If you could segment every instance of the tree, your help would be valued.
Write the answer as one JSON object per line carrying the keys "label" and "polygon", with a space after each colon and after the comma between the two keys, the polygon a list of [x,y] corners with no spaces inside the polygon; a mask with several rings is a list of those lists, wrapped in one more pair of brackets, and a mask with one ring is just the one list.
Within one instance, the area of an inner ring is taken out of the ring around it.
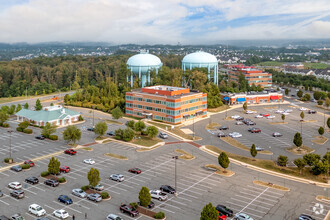
{"label": "tree", "polygon": [[15,112],[16,106],[15,105],[11,105],[9,109],[8,108],[8,113],[9,115],[13,115]]}
{"label": "tree", "polygon": [[321,156],[320,158],[320,155],[312,153],[308,153],[310,154],[305,154],[303,157],[304,161],[306,162],[308,166],[313,166],[316,162],[320,160]]}
{"label": "tree", "polygon": [[247,108],[247,102],[244,102],[243,107],[243,108],[246,112]]}
{"label": "tree", "polygon": [[330,98],[327,97],[325,100],[325,104],[328,109],[330,105]]}
{"label": "tree", "polygon": [[306,161],[305,160],[301,158],[298,158],[294,160],[294,163],[298,168],[300,172],[300,174],[302,174],[302,170],[306,165]]}
{"label": "tree", "polygon": [[118,119],[122,117],[123,117],[124,114],[118,105],[116,108],[114,108],[111,112],[112,116],[114,119]]}
{"label": "tree", "polygon": [[322,136],[324,133],[325,132],[323,127],[322,126],[318,129],[318,133]]}
{"label": "tree", "polygon": [[313,94],[314,99],[316,100],[320,100],[321,96],[321,93],[319,91],[315,91]]}
{"label": "tree", "polygon": [[47,122],[43,129],[42,130],[41,134],[47,138],[49,138],[50,135],[56,132],[56,127],[48,122]]}
{"label": "tree", "polygon": [[300,89],[297,93],[297,95],[300,99],[303,95],[303,93]]}
{"label": "tree", "polygon": [[285,119],[285,115],[283,114],[282,113],[281,118],[283,121],[283,123]]}
{"label": "tree", "polygon": [[318,100],[317,103],[318,105],[322,106],[323,104],[323,100]]}
{"label": "tree", "polygon": [[255,144],[252,144],[251,148],[250,149],[250,153],[253,158],[255,158],[257,154],[258,153],[256,149]]}
{"label": "tree", "polygon": [[301,111],[300,116],[302,120],[304,119],[305,115],[304,116],[304,111]]}
{"label": "tree", "polygon": [[122,140],[123,138],[123,134],[124,130],[119,128],[120,129],[115,130],[115,134],[114,138],[118,140]]}
{"label": "tree", "polygon": [[305,102],[306,101],[310,101],[311,98],[310,94],[306,93],[303,98]]}
{"label": "tree", "polygon": [[73,144],[74,144],[81,139],[81,130],[76,127],[77,126],[71,125],[67,127],[63,132],[63,139],[67,141],[67,142],[71,142],[72,140]]}
{"label": "tree", "polygon": [[158,133],[158,129],[154,126],[150,126],[146,128],[148,129],[146,130],[148,135],[150,138],[154,138]]}
{"label": "tree", "polygon": [[21,104],[18,104],[16,108],[16,112],[19,112],[22,108]]}
{"label": "tree", "polygon": [[280,155],[277,160],[278,165],[281,166],[286,166],[288,161],[288,157],[286,156]]}
{"label": "tree", "polygon": [[321,160],[318,161],[316,161],[313,166],[312,169],[312,171],[314,175],[318,175],[322,173],[326,173],[327,171],[327,162],[326,160],[324,164]]}
{"label": "tree", "polygon": [[323,161],[322,159],[323,163],[325,161],[327,161],[327,163],[330,163],[330,152],[327,152],[323,157]]}
{"label": "tree", "polygon": [[60,163],[56,157],[56,159],[53,157],[52,157],[49,162],[48,167],[48,171],[49,173],[54,175],[60,172]]}
{"label": "tree", "polygon": [[150,204],[151,199],[151,195],[149,189],[147,187],[143,186],[140,191],[139,194],[139,199],[141,206],[146,207]]}
{"label": "tree", "polygon": [[127,122],[127,127],[128,127],[134,130],[134,128],[135,122],[132,120]]}
{"label": "tree", "polygon": [[54,106],[53,102],[52,104],[51,102],[50,106]]}
{"label": "tree", "polygon": [[201,215],[200,220],[218,220],[219,216],[219,212],[216,209],[212,204],[213,203],[210,203],[205,206],[204,207],[201,213]]}
{"label": "tree", "polygon": [[36,100],[35,110],[38,111],[42,109],[42,107],[41,103],[39,99]]}
{"label": "tree", "polygon": [[221,153],[218,157],[218,162],[221,167],[225,169],[228,168],[230,162],[228,157],[226,153],[225,152],[221,152]]}
{"label": "tree", "polygon": [[0,111],[0,126],[2,126],[4,122],[8,120],[8,114],[6,112]]}
{"label": "tree", "polygon": [[127,142],[132,140],[135,135],[134,131],[132,129],[128,128],[124,130],[123,129],[122,139]]}
{"label": "tree", "polygon": [[289,89],[287,87],[285,90],[285,94],[287,97],[289,93]]}
{"label": "tree", "polygon": [[146,126],[144,122],[143,121],[140,121],[136,122],[134,126],[134,130],[137,132],[140,132],[144,130]]}
{"label": "tree", "polygon": [[64,97],[64,103],[66,104],[70,103],[69,102],[70,97],[69,94],[66,94]]}
{"label": "tree", "polygon": [[89,172],[88,171],[88,176],[87,176],[89,183],[90,186],[95,187],[100,181],[101,180],[98,169],[94,168],[91,168]]}
{"label": "tree", "polygon": [[330,116],[329,118],[328,116],[327,123],[328,128],[330,128]]}
{"label": "tree", "polygon": [[26,102],[24,105],[24,109],[28,109],[29,108],[29,104]]}
{"label": "tree", "polygon": [[97,133],[98,137],[99,137],[104,135],[108,128],[107,124],[105,123],[107,122],[98,122],[95,126],[94,131],[96,135]]}
{"label": "tree", "polygon": [[297,148],[298,146],[298,148],[302,146],[302,138],[300,133],[298,131],[294,136],[293,143],[294,143]]}
{"label": "tree", "polygon": [[22,121],[24,122],[20,122],[18,126],[23,129],[22,130],[26,129],[30,124],[28,121]]}

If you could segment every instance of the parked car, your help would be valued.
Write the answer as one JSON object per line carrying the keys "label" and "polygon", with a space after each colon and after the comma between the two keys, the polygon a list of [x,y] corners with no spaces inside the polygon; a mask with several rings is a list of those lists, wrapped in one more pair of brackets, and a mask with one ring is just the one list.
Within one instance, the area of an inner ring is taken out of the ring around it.
{"label": "parked car", "polygon": [[4,196],[3,195],[3,193],[0,189],[0,197]]}
{"label": "parked car", "polygon": [[245,120],[244,119],[244,117],[240,117],[242,116],[239,117],[234,120],[239,121]]}
{"label": "parked car", "polygon": [[251,126],[256,125],[256,123],[252,121],[248,121],[246,125],[250,126],[253,125]]}
{"label": "parked car", "polygon": [[3,215],[1,215],[0,218],[0,220],[11,220],[9,218]]}
{"label": "parked car", "polygon": [[83,198],[87,197],[87,193],[85,192],[81,189],[77,188],[78,189],[73,189],[72,192],[73,195]]}
{"label": "parked car", "polygon": [[283,111],[286,112],[290,113],[294,110],[290,109],[287,109]]}
{"label": "parked car", "polygon": [[73,149],[67,149],[63,152],[66,154],[74,155],[78,152]]}
{"label": "parked car", "polygon": [[275,132],[271,135],[274,137],[281,137],[282,135],[282,134],[278,132]]}
{"label": "parked car", "polygon": [[36,204],[33,204],[29,206],[28,212],[39,217],[45,215],[46,215],[46,211],[40,206]]}
{"label": "parked car", "polygon": [[66,166],[62,166],[61,168],[60,166],[60,172],[62,172],[66,173],[70,172],[70,167]]}
{"label": "parked car", "polygon": [[274,111],[276,112],[274,113],[281,114],[285,111],[283,110],[278,109],[279,110]]}
{"label": "parked car", "polygon": [[267,117],[271,115],[267,113],[266,113],[261,115],[264,117]]}
{"label": "parked car", "polygon": [[227,136],[224,132],[220,131],[217,135],[219,137],[226,137]]}
{"label": "parked car", "polygon": [[248,215],[244,213],[239,213],[235,215],[234,219],[239,220],[253,220],[253,218],[252,218]]}
{"label": "parked car", "polygon": [[127,171],[129,172],[137,174],[140,174],[142,172],[141,169],[137,168],[132,168]]}
{"label": "parked car", "polygon": [[245,124],[241,121],[238,121],[234,124],[238,125],[242,125]]}
{"label": "parked car", "polygon": [[67,205],[74,203],[73,202],[73,201],[69,196],[65,195],[61,195],[58,197],[58,201],[63,203]]}
{"label": "parked car", "polygon": [[115,132],[114,131],[110,131],[106,133],[107,135],[111,136],[115,136]]}
{"label": "parked car", "polygon": [[291,113],[287,112],[283,112],[282,115],[289,115]]}
{"label": "parked car", "polygon": [[25,220],[25,218],[20,214],[18,213],[13,215],[12,214],[11,219],[14,220]]}
{"label": "parked car", "polygon": [[44,181],[44,184],[47,185],[54,187],[55,187],[59,185],[59,181],[55,179],[48,179]]}
{"label": "parked car", "polygon": [[35,163],[34,162],[30,160],[26,160],[25,162],[24,160],[24,164],[28,164],[31,166],[29,167],[34,167],[35,165]]}
{"label": "parked car", "polygon": [[262,151],[266,149],[261,147],[257,146],[256,145],[256,150],[258,151]]}
{"label": "parked car", "polygon": [[92,165],[93,164],[95,164],[95,161],[92,159],[87,159],[83,160],[84,163]]}
{"label": "parked car", "polygon": [[19,199],[24,198],[25,195],[23,190],[14,190],[10,192],[10,195],[15,198]]}
{"label": "parked car", "polygon": [[17,182],[12,182],[8,184],[8,187],[16,190],[19,189],[23,188],[22,187],[21,183]]}
{"label": "parked car", "polygon": [[92,127],[88,128],[87,127],[87,131],[91,131],[94,132],[94,128]]}
{"label": "parked car", "polygon": [[168,185],[162,185],[160,188],[160,190],[167,193],[174,194],[176,191],[174,188]]}
{"label": "parked car", "polygon": [[[153,201],[149,201],[151,202],[147,205],[147,208],[151,209],[152,208],[156,205],[155,204]],[[141,206],[140,202],[138,202],[138,206],[139,204]]]}
{"label": "parked car", "polygon": [[123,218],[122,218],[117,215],[113,214],[109,214],[106,219],[107,220],[123,220]]}
{"label": "parked car", "polygon": [[165,201],[167,199],[167,195],[160,190],[150,190],[151,198],[157,199],[161,201]]}
{"label": "parked car", "polygon": [[104,190],[104,186],[100,184],[99,184],[94,187],[90,186],[92,187],[90,188],[98,191],[100,191]]}
{"label": "parked car", "polygon": [[232,217],[233,215],[233,211],[225,206],[223,205],[217,205],[216,208],[218,211],[226,215],[227,216]]}
{"label": "parked car", "polygon": [[300,111],[307,111],[308,109],[304,107],[299,108]]}
{"label": "parked car", "polygon": [[44,140],[46,137],[42,135],[39,135],[34,138],[41,140]]}
{"label": "parked car", "polygon": [[110,175],[110,179],[111,179],[115,181],[121,182],[124,181],[124,176],[121,174],[112,174]]}
{"label": "parked car", "polygon": [[252,114],[257,112],[252,110],[248,110],[244,113],[248,114]]}
{"label": "parked car", "polygon": [[94,194],[88,194],[87,199],[92,200],[90,201],[98,202],[102,201],[102,196],[101,195],[97,193],[92,193]]}
{"label": "parked car", "polygon": [[248,118],[247,118],[242,121],[242,122],[246,124],[252,120]]}
{"label": "parked car", "polygon": [[252,127],[248,129],[249,132],[254,133],[261,133],[261,129],[259,128]]}
{"label": "parked car", "polygon": [[228,130],[230,128],[227,126],[222,126],[218,129],[221,130]]}
{"label": "parked car", "polygon": [[218,219],[221,220],[226,220],[227,218],[228,217],[224,214],[220,212],[218,212]]}
{"label": "parked car", "polygon": [[243,135],[237,132],[231,132],[233,133],[229,133],[229,136],[233,138],[243,137],[241,136]]}
{"label": "parked car", "polygon": [[301,214],[299,217],[299,220],[316,220],[310,216],[305,214]]}
{"label": "parked car", "polygon": [[22,167],[18,165],[14,165],[16,166],[12,166],[10,169],[14,171],[18,172],[22,171]]}
{"label": "parked car", "polygon": [[25,179],[25,182],[27,183],[34,184],[32,185],[37,184],[39,183],[39,182],[38,178],[31,176],[33,177],[29,177]]}
{"label": "parked car", "polygon": [[256,115],[255,118],[263,118],[263,115],[259,114],[260,115]]}
{"label": "parked car", "polygon": [[130,205],[123,204],[120,206],[120,210],[122,213],[126,213],[128,214],[132,217],[135,217],[139,215],[139,213],[135,208]]}
{"label": "parked car", "polygon": [[272,119],[276,117],[272,115],[271,115],[270,115],[265,118],[270,119]]}
{"label": "parked car", "polygon": [[316,114],[316,111],[314,110],[310,110],[309,109],[308,114]]}
{"label": "parked car", "polygon": [[241,117],[239,115],[235,115],[230,117],[233,119],[237,119],[235,118]]}
{"label": "parked car", "polygon": [[162,132],[160,132],[159,135],[159,137],[163,139],[167,139],[168,137],[168,135],[166,133]]}
{"label": "parked car", "polygon": [[64,211],[66,210],[61,209],[59,210],[55,210],[53,213],[54,216],[59,218],[64,219],[68,218],[69,216],[68,212]]}

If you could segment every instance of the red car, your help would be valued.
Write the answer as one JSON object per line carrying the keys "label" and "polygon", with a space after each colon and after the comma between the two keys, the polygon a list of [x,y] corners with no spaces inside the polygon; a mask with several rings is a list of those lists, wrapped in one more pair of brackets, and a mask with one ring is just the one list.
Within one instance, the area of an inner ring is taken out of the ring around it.
{"label": "red car", "polygon": [[66,173],[70,172],[70,167],[66,166],[62,166],[61,168],[60,166],[60,172],[62,172]]}
{"label": "red car", "polygon": [[30,160],[26,160],[24,163],[24,164],[28,164],[31,166],[29,167],[34,167],[35,166],[34,162]]}
{"label": "red car", "polygon": [[271,115],[267,113],[266,114],[262,114],[263,117],[267,117]]}
{"label": "red car", "polygon": [[252,128],[250,132],[253,133],[260,133],[261,131],[261,129],[257,128],[253,128],[253,130]]}
{"label": "red car", "polygon": [[142,172],[141,169],[137,168],[132,168],[128,170],[128,171],[132,173],[139,174]]}
{"label": "red car", "polygon": [[227,216],[223,214],[220,212],[219,211],[219,215],[218,219],[225,220],[227,219]]}
{"label": "red car", "polygon": [[66,154],[75,155],[77,152],[74,150],[72,149],[68,149],[63,152]]}

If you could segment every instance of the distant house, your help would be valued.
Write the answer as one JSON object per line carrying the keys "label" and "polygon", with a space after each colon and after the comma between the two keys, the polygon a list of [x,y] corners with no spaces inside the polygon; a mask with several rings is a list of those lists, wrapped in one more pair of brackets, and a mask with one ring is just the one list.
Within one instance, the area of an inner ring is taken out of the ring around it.
{"label": "distant house", "polygon": [[79,120],[80,113],[74,111],[63,107],[59,105],[55,105],[57,106],[52,106],[44,107],[42,110],[38,111],[31,110],[27,109],[23,109],[16,113],[17,119],[19,122],[26,121],[32,122],[31,123],[39,126],[43,126],[48,122],[51,124],[58,126],[62,126],[69,125]]}

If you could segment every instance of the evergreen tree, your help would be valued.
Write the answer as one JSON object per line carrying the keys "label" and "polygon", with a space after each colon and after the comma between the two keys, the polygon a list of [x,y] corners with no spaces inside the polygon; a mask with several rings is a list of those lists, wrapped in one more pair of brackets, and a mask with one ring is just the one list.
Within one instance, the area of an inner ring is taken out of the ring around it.
{"label": "evergreen tree", "polygon": [[140,191],[139,193],[139,197],[140,205],[144,207],[146,207],[150,204],[151,200],[151,195],[148,188],[144,186],[143,186]]}
{"label": "evergreen tree", "polygon": [[56,127],[48,122],[47,122],[43,129],[42,130],[41,134],[47,138],[49,138],[50,135],[56,132]]}
{"label": "evergreen tree", "polygon": [[49,162],[48,167],[48,171],[49,173],[54,175],[60,172],[60,163],[57,158],[52,157]]}
{"label": "evergreen tree", "polygon": [[300,172],[300,175],[302,173],[302,169],[306,166],[306,161],[305,160],[301,158],[298,158],[294,160],[294,163],[298,168]]}
{"label": "evergreen tree", "polygon": [[201,213],[201,215],[200,220],[218,220],[219,216],[219,212],[216,209],[212,204],[213,203],[210,203],[205,206],[204,207]]}
{"label": "evergreen tree", "polygon": [[324,133],[325,132],[323,127],[321,127],[318,129],[318,133],[322,136]]}
{"label": "evergreen tree", "polygon": [[228,157],[226,153],[225,152],[221,152],[219,156],[218,157],[218,162],[221,167],[225,169],[228,168],[230,162]]}
{"label": "evergreen tree", "polygon": [[39,99],[36,100],[35,110],[38,111],[42,109],[42,107],[41,103]]}
{"label": "evergreen tree", "polygon": [[87,176],[89,183],[90,186],[95,187],[100,181],[101,180],[98,169],[94,168],[91,168],[89,172],[88,171],[88,176]]}
{"label": "evergreen tree", "polygon": [[250,153],[253,158],[255,158],[256,157],[258,152],[257,151],[255,145],[256,144],[252,144],[251,148],[250,149]]}
{"label": "evergreen tree", "polygon": [[26,102],[24,105],[24,109],[28,109],[29,108],[29,104]]}
{"label": "evergreen tree", "polygon": [[298,148],[302,146],[302,138],[300,133],[298,131],[294,136],[293,143],[294,143],[297,148],[298,146]]}

